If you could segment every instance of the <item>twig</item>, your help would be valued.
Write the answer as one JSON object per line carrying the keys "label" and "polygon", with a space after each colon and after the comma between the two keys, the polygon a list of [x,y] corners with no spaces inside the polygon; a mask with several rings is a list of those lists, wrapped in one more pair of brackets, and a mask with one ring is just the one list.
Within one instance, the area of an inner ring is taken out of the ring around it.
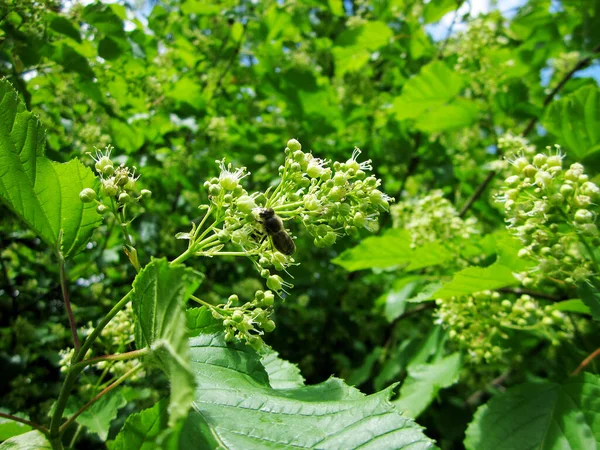
{"label": "twig", "polygon": [[600,355],[600,348],[598,348],[582,361],[578,367],[571,373],[571,376],[575,376],[579,374],[593,359]]}
{"label": "twig", "polygon": [[0,413],[0,417],[17,422],[27,425],[33,428],[38,430],[47,435],[49,431],[46,427],[39,425],[26,419],[11,415],[10,414]]}
{"label": "twig", "polygon": [[511,373],[511,369],[510,368],[499,376],[492,380],[486,388],[486,389],[479,390],[470,395],[465,402],[465,404],[470,405],[476,405],[480,403],[481,399],[487,390],[492,387],[496,388],[500,387],[503,382],[508,378]]}
{"label": "twig", "polygon": [[79,338],[77,331],[77,328],[69,297],[65,267],[65,262],[62,254],[59,254],[60,280],[61,288],[64,301],[71,330],[73,337],[75,352],[78,352],[81,346]]}
{"label": "twig", "polygon": [[[567,73],[544,100],[542,110],[550,103],[559,91],[575,73],[588,65],[593,60],[593,55],[590,55],[577,63],[572,70]],[[497,173],[496,171],[492,170],[487,175],[483,182],[480,184],[461,210],[459,216],[463,217],[473,204],[478,200]],[[522,133],[522,136],[525,137],[530,133],[539,119],[537,115],[536,117],[532,118]],[[600,44],[592,50],[592,53],[596,53],[600,52]]]}

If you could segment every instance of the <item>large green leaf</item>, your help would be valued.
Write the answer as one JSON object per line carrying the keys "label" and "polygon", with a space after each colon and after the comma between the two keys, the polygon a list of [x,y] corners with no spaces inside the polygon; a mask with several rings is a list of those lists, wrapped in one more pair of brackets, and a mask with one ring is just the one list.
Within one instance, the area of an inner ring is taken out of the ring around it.
{"label": "large green leaf", "polygon": [[439,21],[445,14],[449,12],[458,8],[462,4],[462,0],[433,0],[426,4],[423,10],[423,18],[425,23],[430,23]]}
{"label": "large green leaf", "polygon": [[401,387],[400,396],[397,400],[393,402],[398,409],[405,412],[409,417],[416,417],[422,413],[427,407],[433,401],[440,389],[446,388],[458,382],[461,366],[461,359],[459,353],[455,353],[432,363],[413,365],[408,367],[408,376]]}
{"label": "large green leaf", "polygon": [[579,160],[595,152],[600,150],[600,89],[595,86],[588,85],[552,103],[548,109],[545,117],[544,124],[548,131],[555,135],[570,155]]}
{"label": "large green leaf", "polygon": [[473,123],[477,118],[479,110],[474,102],[466,99],[458,99],[451,104],[441,106],[420,116],[416,121],[415,126],[416,128],[425,132],[435,132],[446,131],[467,126]]}
{"label": "large green leaf", "polygon": [[269,384],[275,389],[281,389],[294,388],[304,386],[304,379],[300,372],[299,368],[294,364],[280,358],[277,352],[270,348],[262,355],[261,362],[267,372],[269,379]]}
{"label": "large green leaf", "polygon": [[140,271],[133,283],[132,305],[135,317],[135,340],[138,348],[150,347],[153,359],[169,376],[171,384],[171,393],[169,411],[170,415],[169,422],[171,426],[184,416],[189,408],[194,387],[194,377],[189,365],[188,331],[186,325],[185,305],[191,294],[195,291],[202,281],[201,275],[182,266],[170,266],[166,259],[154,259]]}
{"label": "large green leaf", "polygon": [[412,249],[410,231],[398,229],[392,229],[381,236],[371,237],[364,240],[357,246],[344,252],[332,261],[349,271],[373,268],[386,268],[401,265],[407,265],[406,270],[415,270],[426,267],[441,264],[456,256],[441,244],[434,242]]}
{"label": "large green leaf", "polygon": [[79,197],[80,192],[85,188],[93,188],[97,178],[78,159],[62,164],[50,160],[44,156],[45,133],[39,121],[32,113],[28,112],[12,87],[6,80],[0,80],[0,199],[50,246],[56,249],[62,232],[61,251],[65,257],[75,253],[85,246],[94,230],[100,223],[101,217],[97,214],[94,203],[83,204]]}
{"label": "large green leaf", "polygon": [[[391,390],[387,390],[368,396],[334,378],[318,385],[279,389],[274,389],[269,382],[269,377],[258,354],[247,345],[226,343],[222,330],[215,332],[218,326],[208,311],[195,317],[198,326],[203,320],[205,326],[198,336],[190,339],[192,365],[197,385],[193,401],[193,408],[178,437],[178,448],[215,448],[248,450],[271,448],[291,448],[348,449],[358,448],[387,449],[419,449],[432,448],[433,444],[412,420],[402,416],[388,401]],[[146,411],[127,421],[146,424],[142,426],[131,427],[126,424],[115,442],[126,443],[136,439],[135,446],[114,446],[113,449],[140,448],[176,448],[169,445],[141,447],[140,442],[153,442],[149,434],[158,435],[157,425],[160,421],[156,409],[145,418]],[[199,444],[198,432],[204,437],[204,446]]]}
{"label": "large green leaf", "polygon": [[411,119],[417,118],[427,111],[441,106],[458,95],[464,83],[464,79],[444,63],[440,61],[435,61],[428,64],[422,68],[419,74],[407,81],[403,88],[401,95],[394,100],[392,109],[398,120]]}
{"label": "large green leaf", "polygon": [[341,76],[347,72],[357,71],[363,67],[369,60],[372,52],[387,44],[393,35],[392,31],[384,22],[374,21],[370,21],[351,29],[348,29],[341,33],[335,42],[335,46],[332,50],[336,66],[336,75]]}
{"label": "large green leaf", "polygon": [[577,377],[569,378],[562,384],[548,382],[528,383],[514,387],[495,397],[478,409],[472,422],[467,429],[465,443],[466,449],[479,450],[514,450],[537,449],[541,450],[560,449],[582,449],[591,450],[598,449],[600,441],[600,376],[585,373]]}
{"label": "large green leaf", "polygon": [[41,432],[34,430],[11,438],[0,444],[0,450],[53,450],[48,440]]}
{"label": "large green leaf", "polygon": [[[30,426],[22,423],[0,417],[0,441],[6,440],[14,436],[20,435],[32,430]],[[4,409],[5,408],[0,408],[0,412],[9,413],[9,411]],[[24,418],[28,418],[18,413],[17,416]]]}

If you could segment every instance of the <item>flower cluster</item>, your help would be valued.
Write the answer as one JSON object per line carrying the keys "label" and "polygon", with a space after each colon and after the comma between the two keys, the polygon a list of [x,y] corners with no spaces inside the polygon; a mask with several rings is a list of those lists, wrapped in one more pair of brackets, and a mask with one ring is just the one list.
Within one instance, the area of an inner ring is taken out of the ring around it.
{"label": "flower cluster", "polygon": [[[284,164],[279,168],[280,182],[266,191],[249,193],[241,183],[249,174],[245,167],[235,168],[224,160],[216,161],[220,168],[219,176],[206,181],[203,186],[208,190],[209,204],[202,206],[206,211],[200,224],[193,224],[190,232],[178,234],[177,238],[189,240],[188,249],[173,262],[182,262],[192,256],[242,256],[250,258],[269,290],[257,290],[253,301],[240,306],[230,298],[226,305],[215,306],[202,301],[224,324],[228,338],[240,338],[255,346],[260,344],[260,334],[274,330],[274,323],[269,317],[275,294],[281,296],[294,286],[275,272],[286,272],[287,268],[296,263],[292,255],[296,248],[292,234],[285,225],[294,220],[302,224],[313,239],[314,246],[331,247],[341,235],[357,235],[362,228],[374,232],[378,227],[378,218],[381,211],[388,210],[391,198],[378,189],[382,181],[366,173],[372,169],[370,161],[358,162],[360,150],[355,149],[350,159],[344,162],[332,162],[315,157],[312,153],[302,151],[301,143],[293,139],[287,142]],[[234,247],[234,251],[228,251],[225,246]]]}
{"label": "flower cluster", "polygon": [[226,304],[210,308],[213,316],[213,317],[222,321],[225,328],[225,338],[229,341],[235,338],[245,341],[251,346],[258,350],[262,345],[262,341],[260,337],[266,332],[272,332],[276,327],[275,323],[271,318],[275,297],[272,291],[268,290],[267,291],[257,290],[252,301],[239,306],[239,299],[237,295],[231,295],[228,299]]}
{"label": "flower cluster", "polygon": [[520,275],[525,286],[535,285],[545,279],[563,281],[569,284],[586,279],[599,272],[594,250],[600,243],[600,238],[596,224],[600,194],[600,188],[594,183],[590,181],[581,164],[573,163],[567,171],[563,167],[563,155],[557,145],[554,151],[550,147],[546,153],[539,153],[532,157],[521,154],[515,156],[510,160],[513,174],[506,179],[502,188],[496,197],[498,201],[503,202],[508,230],[521,241],[524,247],[519,251],[519,256],[535,262],[535,267],[528,272]]}
{"label": "flower cluster", "polygon": [[101,192],[105,200],[110,202],[108,205],[97,199],[97,194],[93,189],[87,188],[81,191],[80,198],[85,203],[97,202],[97,213],[104,214],[112,209],[115,214],[119,211],[124,210],[127,205],[139,202],[143,198],[149,198],[152,193],[146,189],[142,189],[138,194],[136,183],[139,177],[135,175],[136,168],[131,169],[123,164],[116,166],[113,162],[110,157],[113,147],[108,145],[104,151],[97,150],[95,156],[89,154],[94,159],[95,165],[95,169],[101,179]]}
{"label": "flower cluster", "polygon": [[515,331],[525,331],[546,338],[554,345],[558,345],[561,341],[572,337],[572,328],[562,312],[551,309],[551,305],[543,306],[529,295],[522,295],[514,300],[503,298],[499,292],[485,291],[463,297],[456,297],[435,300],[439,307],[437,313],[438,323],[449,329],[449,337],[461,347],[466,349],[472,363],[490,363],[508,358],[511,347],[511,338]]}
{"label": "flower cluster", "polygon": [[413,248],[434,241],[450,242],[456,238],[464,240],[470,239],[479,232],[476,218],[468,218],[464,220],[460,218],[457,211],[450,201],[445,198],[441,190],[434,190],[425,197],[407,200],[392,207],[392,215],[395,227],[410,230]]}
{"label": "flower cluster", "polygon": [[501,17],[492,14],[486,17],[480,17],[471,21],[467,30],[457,35],[456,39],[450,42],[450,50],[458,56],[455,65],[455,70],[460,73],[469,77],[470,81],[468,85],[474,95],[492,95],[506,88],[505,81],[511,66],[515,64],[514,60],[508,60],[500,64],[498,61],[502,59],[502,52],[509,42],[508,38],[503,34],[499,24]]}

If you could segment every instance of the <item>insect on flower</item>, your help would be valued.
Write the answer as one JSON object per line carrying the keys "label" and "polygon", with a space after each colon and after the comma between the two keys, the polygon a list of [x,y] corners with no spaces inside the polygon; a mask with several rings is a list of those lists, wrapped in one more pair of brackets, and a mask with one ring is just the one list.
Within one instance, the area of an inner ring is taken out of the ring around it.
{"label": "insect on flower", "polygon": [[263,228],[267,235],[269,235],[274,246],[280,253],[287,255],[292,255],[295,251],[296,248],[293,240],[285,230],[283,222],[279,216],[277,216],[272,208],[262,208],[258,214],[262,221]]}

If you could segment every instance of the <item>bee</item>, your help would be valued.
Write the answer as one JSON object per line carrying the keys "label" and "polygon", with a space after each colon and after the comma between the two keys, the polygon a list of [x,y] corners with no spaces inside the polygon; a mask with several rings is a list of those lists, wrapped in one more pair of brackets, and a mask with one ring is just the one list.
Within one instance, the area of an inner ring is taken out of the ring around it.
{"label": "bee", "polygon": [[282,219],[278,216],[277,216],[272,208],[262,208],[258,215],[262,220],[263,227],[266,234],[270,236],[273,244],[276,249],[283,254],[290,255],[294,253],[296,248],[293,240],[285,230]]}

